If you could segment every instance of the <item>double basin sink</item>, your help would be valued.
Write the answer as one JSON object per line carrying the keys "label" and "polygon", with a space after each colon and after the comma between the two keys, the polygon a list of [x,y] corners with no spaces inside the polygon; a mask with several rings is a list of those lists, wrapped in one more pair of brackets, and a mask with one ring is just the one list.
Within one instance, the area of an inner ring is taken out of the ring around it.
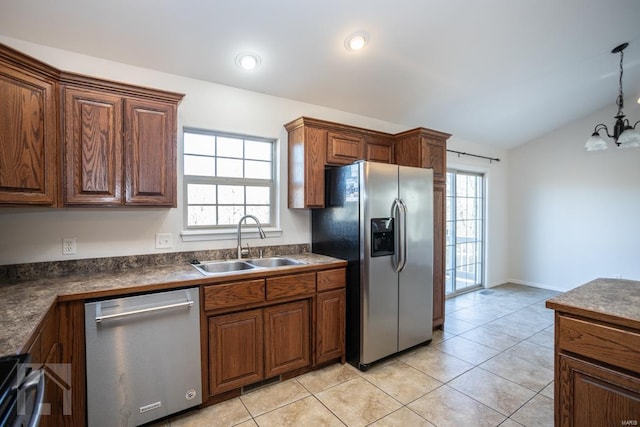
{"label": "double basin sink", "polygon": [[287,266],[301,265],[306,264],[305,262],[283,257],[270,257],[266,258],[261,258],[242,260],[216,261],[209,261],[198,263],[192,263],[193,267],[201,273],[206,276],[251,270],[256,269],[271,268]]}

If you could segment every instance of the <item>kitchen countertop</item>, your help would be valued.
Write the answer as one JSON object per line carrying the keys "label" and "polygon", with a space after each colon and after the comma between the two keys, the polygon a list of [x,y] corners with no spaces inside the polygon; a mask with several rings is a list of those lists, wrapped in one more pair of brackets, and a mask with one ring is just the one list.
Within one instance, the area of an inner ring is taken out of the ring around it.
{"label": "kitchen countertop", "polygon": [[62,277],[18,281],[0,286],[0,355],[20,352],[31,334],[51,307],[57,301],[72,301],[102,298],[141,292],[151,292],[160,290],[220,283],[241,278],[266,277],[282,274],[286,272],[297,273],[314,270],[323,265],[339,267],[346,266],[346,261],[326,256],[310,253],[285,256],[307,263],[302,265],[288,266],[220,274],[215,276],[204,276],[189,264],[182,264],[148,267],[96,273],[73,274]]}
{"label": "kitchen countertop", "polygon": [[546,302],[546,307],[561,312],[592,318],[622,326],[635,327],[640,326],[640,281],[617,279],[599,278],[551,299]]}

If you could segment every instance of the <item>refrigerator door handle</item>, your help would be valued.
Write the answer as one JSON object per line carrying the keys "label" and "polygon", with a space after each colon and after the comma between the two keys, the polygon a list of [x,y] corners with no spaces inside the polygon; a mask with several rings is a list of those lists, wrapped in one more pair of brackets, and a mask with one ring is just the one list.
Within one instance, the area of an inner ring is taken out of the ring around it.
{"label": "refrigerator door handle", "polygon": [[392,214],[398,228],[398,233],[397,252],[394,257],[394,271],[398,273],[403,270],[406,264],[406,252],[407,248],[406,237],[406,206],[403,200],[396,198],[392,205]]}
{"label": "refrigerator door handle", "polygon": [[398,272],[402,271],[406,265],[407,261],[407,223],[406,225],[407,217],[407,208],[405,203],[403,199],[398,199],[398,204],[400,208],[401,216],[400,233],[401,239],[400,243],[401,253],[400,262],[398,266],[397,271]]}
{"label": "refrigerator door handle", "polygon": [[399,205],[400,200],[397,198],[392,202],[391,213],[394,220],[395,226],[398,230],[397,237],[395,244],[395,252],[392,259],[392,264],[393,268],[396,273],[400,271],[401,259],[401,252],[400,243],[401,237],[399,231],[399,225],[401,221],[400,204]]}

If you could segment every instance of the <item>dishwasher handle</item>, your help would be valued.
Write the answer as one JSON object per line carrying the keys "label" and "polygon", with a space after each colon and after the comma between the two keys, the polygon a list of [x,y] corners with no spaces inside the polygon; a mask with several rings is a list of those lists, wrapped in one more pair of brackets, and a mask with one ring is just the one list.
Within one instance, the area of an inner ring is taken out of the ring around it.
{"label": "dishwasher handle", "polygon": [[101,310],[97,309],[99,314],[95,318],[95,322],[100,323],[104,320],[106,320],[124,317],[137,314],[147,313],[165,310],[174,308],[183,307],[191,307],[195,303],[191,300],[188,301],[177,303],[148,308],[140,309],[119,313],[108,315],[101,315]]}

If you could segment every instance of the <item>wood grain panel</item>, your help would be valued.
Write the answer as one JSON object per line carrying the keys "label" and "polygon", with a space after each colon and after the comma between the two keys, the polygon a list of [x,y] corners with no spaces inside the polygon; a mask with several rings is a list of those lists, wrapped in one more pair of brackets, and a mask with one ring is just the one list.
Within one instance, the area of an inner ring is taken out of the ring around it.
{"label": "wood grain panel", "polygon": [[176,106],[147,100],[129,98],[124,102],[125,187],[125,204],[132,205],[177,206],[176,193]]}
{"label": "wood grain panel", "polygon": [[305,131],[305,177],[305,198],[304,207],[324,207],[325,176],[324,171],[324,167],[326,163],[326,149],[327,133],[324,129],[306,128]]}
{"label": "wood grain panel", "polygon": [[423,148],[422,153],[424,157],[423,163],[423,167],[432,168],[434,172],[434,181],[439,182],[446,182],[446,146],[444,140],[439,140],[422,137],[422,144]]}
{"label": "wood grain panel", "polygon": [[314,294],[316,290],[316,273],[305,273],[303,274],[299,274],[276,277],[266,279],[266,300],[272,300],[288,297],[310,295]]}
{"label": "wood grain panel", "polygon": [[288,138],[288,208],[305,208],[305,161],[304,136],[305,128],[301,126],[289,131]]}
{"label": "wood grain panel", "polygon": [[213,310],[222,308],[240,306],[265,301],[265,279],[258,279],[256,280],[250,280],[217,285],[205,286],[204,291],[204,310]]}
{"label": "wood grain panel", "polygon": [[590,427],[634,425],[640,415],[640,379],[587,362],[570,356],[559,355],[559,369],[562,374],[556,381],[560,381],[559,387],[561,394],[556,404],[556,425],[562,427]]}
{"label": "wood grain panel", "polygon": [[362,137],[347,134],[343,134],[332,132],[327,132],[327,164],[334,165],[347,165],[364,158],[363,150],[364,148],[364,141]]}
{"label": "wood grain panel", "polygon": [[19,70],[5,62],[5,49],[0,47],[0,116],[2,123],[0,127],[0,202],[22,204],[57,205],[57,110],[55,106],[55,95],[56,85],[54,81],[28,72]]}
{"label": "wood grain panel", "polygon": [[434,199],[434,219],[433,274],[433,326],[434,328],[443,326],[445,318],[445,287],[446,249],[445,244],[446,186],[443,182],[442,183],[434,183],[434,191],[433,195]]}
{"label": "wood grain panel", "polygon": [[326,270],[317,272],[317,292],[322,292],[334,289],[344,288],[346,285],[346,268],[340,268],[338,269]]}
{"label": "wood grain panel", "polygon": [[59,303],[59,340],[61,347],[61,363],[69,365],[71,380],[70,387],[66,393],[63,390],[63,406],[62,415],[55,417],[54,426],[67,426],[71,427],[85,425],[86,415],[86,378],[84,308],[84,301],[69,302]]}
{"label": "wood grain panel", "polygon": [[122,98],[117,95],[66,88],[65,92],[64,125],[65,172],[64,201],[67,205],[80,204],[122,205],[122,183],[123,179],[122,162]]}
{"label": "wood grain panel", "polygon": [[213,317],[209,319],[209,354],[211,359],[209,368],[210,378],[210,395],[226,391],[259,381],[264,377],[263,356],[263,323],[262,310],[253,310],[240,313]]}
{"label": "wood grain panel", "polygon": [[372,161],[384,163],[393,163],[393,148],[391,144],[366,143],[366,149],[365,160]]}
{"label": "wood grain panel", "polygon": [[635,372],[640,374],[640,334],[634,332],[558,315],[558,343],[560,351],[567,351],[575,353]]}
{"label": "wood grain panel", "polygon": [[344,289],[318,293],[316,300],[317,319],[316,332],[316,363],[322,363],[334,359],[343,357],[345,345],[345,320],[346,294]]}
{"label": "wood grain panel", "polygon": [[296,369],[310,365],[309,306],[308,300],[264,308],[265,373],[265,379]]}

